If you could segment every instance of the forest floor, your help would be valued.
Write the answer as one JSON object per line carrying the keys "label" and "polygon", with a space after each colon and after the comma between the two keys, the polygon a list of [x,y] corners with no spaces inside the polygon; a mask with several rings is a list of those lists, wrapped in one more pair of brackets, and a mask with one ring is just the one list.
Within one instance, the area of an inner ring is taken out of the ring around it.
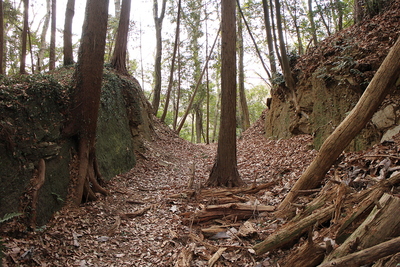
{"label": "forest floor", "polygon": [[[4,254],[2,266],[209,266],[209,261],[216,252],[220,252],[218,260],[213,266],[278,266],[277,262],[290,252],[290,247],[256,256],[252,247],[285,223],[285,219],[275,218],[273,212],[254,213],[250,218],[243,220],[226,216],[196,224],[183,216],[189,212],[198,211],[211,204],[219,204],[218,198],[209,197],[201,199],[195,196],[187,196],[189,180],[193,180],[192,192],[200,193],[214,162],[217,144],[193,144],[181,139],[164,125],[157,122],[154,141],[145,143],[146,152],[138,154],[137,164],[130,172],[116,176],[106,186],[110,194],[94,202],[87,203],[78,208],[66,207],[54,215],[53,219],[45,226],[33,232],[15,232],[16,221],[11,221],[3,228],[9,231],[3,238]],[[286,140],[269,140],[264,137],[263,115],[252,127],[242,134],[238,141],[238,169],[243,180],[250,186],[267,184],[268,186],[257,192],[240,194],[240,201],[257,205],[277,206],[294,183],[316,155],[316,151],[311,148],[312,137],[303,135]],[[227,230],[209,236],[202,230],[217,225]],[[241,229],[246,221],[251,230],[243,235]]]}

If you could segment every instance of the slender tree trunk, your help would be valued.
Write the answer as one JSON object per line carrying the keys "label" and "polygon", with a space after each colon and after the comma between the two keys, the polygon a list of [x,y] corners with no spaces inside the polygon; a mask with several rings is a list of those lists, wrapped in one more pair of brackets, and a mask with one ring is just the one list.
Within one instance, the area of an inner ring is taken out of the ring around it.
{"label": "slender tree trunk", "polygon": [[56,32],[56,0],[52,0],[51,9],[52,9],[51,14],[51,30],[50,49],[49,68],[49,70],[54,70],[55,68],[56,54],[55,56],[56,50],[55,46]]}
{"label": "slender tree trunk", "polygon": [[[178,56],[178,82],[176,92],[176,104],[174,112],[173,127],[174,131],[175,130],[177,129],[177,125],[179,113],[180,98],[181,92],[181,60],[180,51],[180,47],[178,44],[178,52],[177,50]],[[180,42],[179,39],[178,41]]]}
{"label": "slender tree trunk", "polygon": [[384,98],[393,88],[400,75],[400,37],[392,48],[370,83],[356,105],[351,112],[325,141],[321,147],[319,153],[287,195],[279,207],[280,211],[288,208],[293,201],[297,198],[299,190],[311,189],[319,185],[324,176],[338,157],[353,139],[365,126],[379,107]]}
{"label": "slender tree trunk", "polygon": [[203,119],[203,115],[202,108],[198,105],[196,105],[194,109],[195,113],[195,118],[196,138],[196,143],[201,143],[202,134],[203,130],[203,125],[202,123]]}
{"label": "slender tree trunk", "polygon": [[32,46],[31,33],[29,27],[28,28],[28,41],[30,54],[31,60],[31,73],[33,74],[35,73],[34,58]]}
{"label": "slender tree trunk", "polygon": [[0,75],[3,75],[5,72],[3,68],[4,48],[4,23],[3,6],[3,2],[4,1],[0,0]]}
{"label": "slender tree trunk", "polygon": [[297,7],[293,7],[295,8],[295,11],[294,11],[290,8],[289,3],[285,0],[285,4],[289,13],[289,14],[292,19],[295,29],[297,39],[298,43],[298,53],[299,55],[303,55],[304,53],[303,43],[302,41],[300,28],[298,24],[298,18],[297,11]]}
{"label": "slender tree trunk", "polygon": [[176,24],[175,41],[173,51],[171,66],[169,80],[169,82],[166,96],[164,109],[163,113],[160,120],[164,122],[167,114],[169,104],[170,96],[172,89],[174,80],[173,79],[174,75],[175,63],[177,51],[179,40],[180,25],[181,9],[181,0],[179,0],[178,3],[177,26]]}
{"label": "slender tree trunk", "polygon": [[120,14],[120,18],[115,45],[114,52],[111,61],[111,65],[120,73],[124,75],[129,75],[126,65],[127,51],[128,36],[129,30],[130,14],[131,4],[131,0],[123,0]]}
{"label": "slender tree trunk", "polygon": [[316,3],[318,8],[317,7],[317,12],[319,13],[321,20],[326,29],[328,36],[332,35],[331,34],[331,30],[326,20],[322,11],[322,8],[320,4],[318,4],[318,0]]}
{"label": "slender tree trunk", "polygon": [[26,74],[26,63],[27,43],[28,27],[28,23],[29,15],[28,17],[29,11],[29,0],[23,0],[24,7],[24,11],[23,15],[24,17],[22,35],[21,39],[22,39],[21,49],[20,68],[20,74]]}
{"label": "slender tree trunk", "polygon": [[238,79],[239,85],[238,87],[239,91],[239,102],[241,122],[242,130],[244,131],[250,127],[250,123],[249,112],[246,98],[244,81],[245,83],[244,68],[244,56],[243,33],[243,25],[240,16],[238,16],[238,48],[239,60],[238,69],[239,75]]}
{"label": "slender tree trunk", "polygon": [[256,41],[255,40],[250,28],[244,15],[241,9],[240,5],[239,0],[235,1],[237,2],[238,9],[245,24],[249,34],[252,40],[258,56],[261,62],[263,67],[267,74],[269,78],[271,78],[271,74],[266,65],[264,62],[263,57],[262,59],[261,53],[259,49]]}
{"label": "slender tree trunk", "polygon": [[272,29],[270,19],[270,14],[267,0],[262,0],[263,7],[264,13],[264,19],[266,30],[267,41],[269,53],[269,59],[272,77],[275,77],[277,71],[274,53],[274,47],[273,43],[274,43],[272,35]]}
{"label": "slender tree trunk", "polygon": [[79,158],[78,175],[73,202],[77,205],[82,201],[96,199],[95,192],[106,194],[106,191],[100,187],[98,183],[99,175],[96,167],[95,142],[101,90],[103,70],[108,14],[108,0],[87,0],[84,23],[78,57],[78,63],[74,73],[75,89],[73,97],[74,105],[72,117],[74,120],[67,126],[65,130],[67,134],[78,135],[79,144],[78,160]]}
{"label": "slender tree trunk", "polygon": [[162,8],[161,13],[162,14],[158,15],[158,0],[153,0],[153,15],[155,24],[156,32],[156,47],[155,66],[154,77],[155,81],[152,105],[154,114],[157,115],[159,107],[161,95],[161,70],[162,48],[162,27],[163,19],[165,14],[166,0],[162,0]]}
{"label": "slender tree trunk", "polygon": [[189,113],[192,107],[194,99],[200,86],[202,78],[205,72],[205,70],[208,65],[207,65],[209,60],[210,60],[213,50],[217,41],[220,29],[219,29],[212,46],[209,54],[206,61],[200,76],[196,84],[196,86],[192,95],[189,101],[189,103],[185,113],[182,118],[177,129],[178,134],[182,128]]}
{"label": "slender tree trunk", "polygon": [[342,30],[343,28],[343,8],[341,0],[336,0],[336,4],[338,15],[338,31]]}
{"label": "slender tree trunk", "polygon": [[312,0],[308,0],[308,16],[310,23],[311,29],[311,33],[314,46],[316,46],[318,42],[317,37],[315,24],[314,17],[314,12],[312,8]]}
{"label": "slender tree trunk", "polygon": [[64,45],[63,49],[64,59],[64,66],[71,65],[74,63],[73,55],[72,36],[72,23],[74,15],[75,9],[75,0],[68,0],[65,14],[64,33]]}
{"label": "slender tree trunk", "polygon": [[36,68],[38,72],[41,72],[42,68],[44,67],[43,64],[44,55],[47,49],[47,47],[46,36],[48,31],[51,13],[51,4],[50,0],[46,0],[46,14],[44,20],[43,26],[40,38],[40,46],[39,51],[37,55],[37,59]]}
{"label": "slender tree trunk", "polygon": [[222,22],[222,49],[221,54],[222,58],[221,67],[221,120],[216,160],[206,184],[209,186],[220,186],[231,187],[240,186],[244,184],[238,173],[237,166],[236,130],[236,14],[235,0],[222,0],[221,6]]}
{"label": "slender tree trunk", "polygon": [[297,97],[295,91],[295,83],[291,70],[289,63],[289,61],[286,50],[286,46],[284,40],[282,25],[281,12],[279,0],[275,0],[276,15],[277,23],[277,28],[279,39],[279,46],[281,54],[281,63],[285,81],[285,83],[290,92],[291,96],[290,96],[292,101],[294,105],[296,114],[300,114],[301,112],[300,108],[297,101]]}
{"label": "slender tree trunk", "polygon": [[[210,142],[209,134],[210,128],[210,95],[209,80],[208,63],[207,61],[206,70],[206,135],[205,140],[206,144],[209,144]],[[208,24],[207,5],[205,5],[205,13],[206,33],[206,53],[208,56],[208,44],[209,46],[208,37]]]}
{"label": "slender tree trunk", "polygon": [[115,16],[118,18],[120,18],[121,10],[123,10],[123,6],[121,6],[121,0],[114,0],[115,12]]}

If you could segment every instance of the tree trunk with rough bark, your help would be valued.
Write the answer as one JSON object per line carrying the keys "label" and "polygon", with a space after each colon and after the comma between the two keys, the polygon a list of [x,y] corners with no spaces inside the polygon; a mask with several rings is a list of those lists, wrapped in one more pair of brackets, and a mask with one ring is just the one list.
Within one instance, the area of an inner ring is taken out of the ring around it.
{"label": "tree trunk with rough bark", "polygon": [[243,25],[240,16],[238,16],[238,51],[239,57],[238,64],[238,69],[239,75],[238,79],[239,85],[238,84],[239,96],[239,105],[240,109],[241,127],[243,131],[244,131],[250,127],[250,123],[249,112],[246,98],[244,80],[245,82],[244,67],[244,55],[243,32]]}
{"label": "tree trunk with rough bark", "polygon": [[73,120],[66,128],[66,133],[78,136],[78,172],[76,180],[73,203],[78,205],[83,201],[96,199],[96,191],[104,194],[108,193],[100,186],[98,182],[101,177],[97,168],[95,145],[96,132],[102,82],[104,58],[108,13],[108,0],[88,0],[86,6],[85,16],[77,65],[74,75],[75,87],[73,98],[72,116]]}
{"label": "tree trunk with rough bark", "polygon": [[181,0],[178,1],[178,6],[177,23],[175,35],[175,41],[173,51],[171,66],[169,80],[169,82],[166,96],[164,109],[163,113],[160,120],[164,122],[167,114],[170,98],[171,93],[174,79],[173,78],[175,67],[176,54],[177,54],[179,38],[180,27],[181,7]]}
{"label": "tree trunk with rough bark", "polygon": [[49,70],[53,70],[55,69],[56,53],[55,41],[56,39],[56,0],[52,0],[51,9],[51,30],[50,45],[49,66]]}
{"label": "tree trunk with rough bark", "polygon": [[163,0],[162,5],[162,9],[160,15],[158,15],[158,0],[153,0],[153,16],[155,24],[156,34],[156,53],[155,60],[154,81],[155,79],[154,85],[152,105],[154,114],[157,115],[159,107],[161,95],[161,70],[162,48],[162,25],[165,13],[166,1],[167,0]]}
{"label": "tree trunk with rough bark", "polygon": [[64,45],[63,49],[64,59],[64,66],[71,65],[74,63],[73,55],[72,34],[72,23],[74,15],[75,5],[75,0],[68,0],[65,14],[64,33]]}
{"label": "tree trunk with rough bark", "polygon": [[131,0],[123,0],[121,8],[120,17],[116,40],[113,55],[111,60],[111,64],[116,71],[124,75],[129,75],[126,65],[127,48],[129,28],[131,4]]}
{"label": "tree trunk with rough bark", "polygon": [[4,74],[3,64],[4,52],[4,24],[3,7],[3,2],[4,1],[0,0],[0,75]]}
{"label": "tree trunk with rough bark", "polygon": [[235,10],[236,12],[235,0],[222,0],[221,6],[222,20],[221,31],[222,29],[221,66],[221,120],[216,159],[208,180],[206,184],[209,186],[220,186],[231,187],[240,186],[244,184],[238,173],[237,164],[236,131],[236,21]]}
{"label": "tree trunk with rough bark", "polygon": [[20,74],[26,74],[26,61],[27,45],[28,25],[29,27],[28,23],[29,15],[28,17],[29,11],[29,0],[24,0],[23,2],[24,6],[24,10],[23,17],[24,17],[22,34],[21,39],[22,39],[21,48],[20,68]]}

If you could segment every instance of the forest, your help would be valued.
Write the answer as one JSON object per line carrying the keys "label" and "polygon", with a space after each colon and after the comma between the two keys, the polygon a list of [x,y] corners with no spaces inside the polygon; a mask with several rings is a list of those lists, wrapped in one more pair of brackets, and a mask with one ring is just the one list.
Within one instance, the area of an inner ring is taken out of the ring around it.
{"label": "forest", "polygon": [[90,0],[78,2],[71,0],[0,0],[0,266],[342,266],[398,266],[400,262],[400,219],[398,213],[400,190],[400,82],[400,0],[261,0],[210,0],[170,1]]}

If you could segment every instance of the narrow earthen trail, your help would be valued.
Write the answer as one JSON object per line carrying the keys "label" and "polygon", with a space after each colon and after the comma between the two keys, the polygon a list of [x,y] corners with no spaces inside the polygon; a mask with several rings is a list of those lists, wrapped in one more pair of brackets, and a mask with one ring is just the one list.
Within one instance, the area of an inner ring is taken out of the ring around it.
{"label": "narrow earthen trail", "polygon": [[[199,229],[194,226],[182,224],[181,213],[198,209],[200,204],[193,200],[189,200],[183,196],[181,200],[167,197],[182,192],[187,188],[188,181],[195,171],[194,188],[200,188],[207,179],[214,160],[217,144],[192,144],[179,138],[161,123],[156,129],[153,142],[145,142],[146,152],[137,155],[138,163],[130,172],[116,176],[107,185],[110,195],[102,198],[98,201],[85,204],[78,208],[65,208],[56,214],[49,224],[40,231],[27,234],[20,238],[8,238],[4,240],[7,256],[3,266],[13,266],[18,263],[27,266],[174,266],[180,252],[192,242],[191,233],[198,233]],[[249,184],[253,183],[255,178],[258,184],[273,181],[277,184],[270,190],[265,191],[255,196],[257,202],[268,205],[277,205],[298,176],[311,160],[315,152],[307,148],[312,139],[308,136],[300,136],[289,140],[271,141],[263,138],[263,123],[261,119],[242,136],[238,143],[238,168],[243,179]],[[250,240],[239,249],[228,251],[227,258],[232,254],[232,266],[256,266],[257,260],[246,251],[252,245]],[[192,263],[196,266],[207,266],[207,254],[202,246],[197,246]],[[214,240],[215,246],[223,242],[229,246],[238,246],[237,240]],[[259,232],[271,230],[262,228],[261,221]]]}

